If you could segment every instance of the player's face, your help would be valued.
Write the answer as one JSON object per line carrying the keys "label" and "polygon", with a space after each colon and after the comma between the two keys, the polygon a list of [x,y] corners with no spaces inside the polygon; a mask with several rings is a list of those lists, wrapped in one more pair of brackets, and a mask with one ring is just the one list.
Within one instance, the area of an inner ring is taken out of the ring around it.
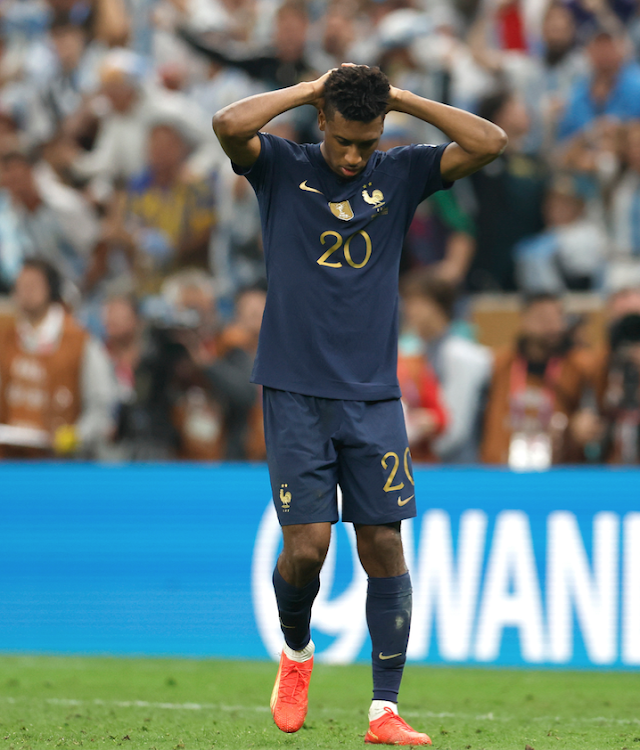
{"label": "player's face", "polygon": [[324,132],[325,136],[321,148],[322,154],[330,168],[341,177],[349,179],[355,177],[365,168],[367,163],[377,146],[383,131],[384,121],[383,115],[368,123],[357,121],[347,120],[338,112],[333,113],[330,119],[320,110],[318,122],[320,130]]}

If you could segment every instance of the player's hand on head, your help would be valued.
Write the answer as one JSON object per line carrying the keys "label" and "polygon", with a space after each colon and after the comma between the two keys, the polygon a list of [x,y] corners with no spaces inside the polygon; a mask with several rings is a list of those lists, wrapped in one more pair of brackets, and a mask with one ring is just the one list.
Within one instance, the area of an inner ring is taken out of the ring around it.
{"label": "player's hand on head", "polygon": [[324,103],[324,89],[326,81],[330,75],[336,68],[332,68],[318,78],[310,82],[312,89],[312,98],[310,102],[314,106],[319,110],[323,109]]}
{"label": "player's hand on head", "polygon": [[[339,68],[332,68],[318,78],[310,82],[312,89],[312,99],[310,103],[320,110],[324,107],[324,89],[326,81],[331,74],[333,72]],[[355,67],[356,63],[345,62],[339,67]]]}
{"label": "player's hand on head", "polygon": [[400,97],[402,90],[394,86],[390,86],[389,94],[389,98],[386,112],[394,111],[394,110],[398,109],[398,105],[400,101]]}

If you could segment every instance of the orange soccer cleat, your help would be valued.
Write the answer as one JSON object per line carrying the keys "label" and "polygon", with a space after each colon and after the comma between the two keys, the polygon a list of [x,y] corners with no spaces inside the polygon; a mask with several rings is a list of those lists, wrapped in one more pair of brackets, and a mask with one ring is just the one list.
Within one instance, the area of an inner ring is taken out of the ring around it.
{"label": "orange soccer cleat", "polygon": [[384,714],[376,720],[370,722],[369,729],[365,736],[365,743],[370,744],[379,744],[409,746],[417,746],[432,745],[431,740],[428,735],[418,732],[413,729],[402,719],[388,707],[384,709]]}
{"label": "orange soccer cleat", "polygon": [[281,658],[270,702],[271,711],[276,724],[283,732],[292,733],[297,731],[302,727],[307,713],[309,684],[313,665],[313,657],[304,662],[297,662],[289,659],[283,651]]}

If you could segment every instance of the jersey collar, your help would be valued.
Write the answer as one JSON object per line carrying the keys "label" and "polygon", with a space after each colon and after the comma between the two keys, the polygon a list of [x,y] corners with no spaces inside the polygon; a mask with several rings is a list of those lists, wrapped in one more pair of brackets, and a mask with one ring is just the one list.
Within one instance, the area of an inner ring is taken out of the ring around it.
{"label": "jersey collar", "polygon": [[348,179],[342,178],[331,169],[325,160],[320,149],[320,143],[307,146],[309,159],[317,174],[323,195],[331,202],[341,202],[352,198],[362,190],[362,186],[367,182],[368,178],[380,161],[384,153],[376,150],[370,158],[364,170],[354,178]]}

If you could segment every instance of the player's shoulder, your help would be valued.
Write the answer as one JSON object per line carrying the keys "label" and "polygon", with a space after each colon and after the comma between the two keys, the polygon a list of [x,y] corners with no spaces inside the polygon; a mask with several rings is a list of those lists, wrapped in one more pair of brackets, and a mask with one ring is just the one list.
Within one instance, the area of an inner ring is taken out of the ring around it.
{"label": "player's shoulder", "polygon": [[378,156],[378,161],[376,168],[387,170],[401,169],[406,168],[417,160],[419,161],[432,159],[436,157],[439,149],[438,145],[422,143],[413,144],[398,146],[394,147],[384,152],[375,152]]}
{"label": "player's shoulder", "polygon": [[262,147],[265,157],[276,159],[288,159],[300,161],[309,161],[309,144],[300,144],[291,140],[266,132],[260,132],[259,135],[262,143]]}

